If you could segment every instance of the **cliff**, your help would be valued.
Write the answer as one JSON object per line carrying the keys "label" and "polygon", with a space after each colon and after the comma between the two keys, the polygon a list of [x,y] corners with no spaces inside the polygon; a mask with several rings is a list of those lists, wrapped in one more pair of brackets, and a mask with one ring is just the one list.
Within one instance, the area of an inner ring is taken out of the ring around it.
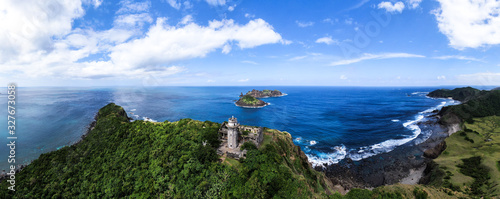
{"label": "cliff", "polygon": [[189,119],[185,119],[175,122],[159,122],[155,123],[140,121],[129,122],[128,117],[121,107],[112,103],[100,109],[95,126],[79,143],[43,154],[16,175],[16,192],[7,191],[7,181],[0,183],[0,198],[170,198],[316,198],[325,197],[332,192],[333,186],[323,174],[312,169],[300,148],[294,145],[290,134],[270,129],[265,129],[263,145],[257,149],[249,149],[246,158],[242,160],[226,159],[221,161],[215,150],[220,144],[218,137],[218,130],[221,124],[208,121],[203,122]]}

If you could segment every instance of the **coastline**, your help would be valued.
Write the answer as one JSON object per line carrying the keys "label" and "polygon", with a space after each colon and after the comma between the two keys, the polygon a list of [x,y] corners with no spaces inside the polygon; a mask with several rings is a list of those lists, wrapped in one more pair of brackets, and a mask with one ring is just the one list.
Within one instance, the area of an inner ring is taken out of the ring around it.
{"label": "coastline", "polygon": [[438,123],[439,115],[430,115],[427,122],[422,122],[418,124],[421,128],[434,129],[429,138],[422,142],[417,144],[410,142],[402,145],[389,152],[375,155],[358,161],[354,161],[348,157],[335,164],[318,166],[314,168],[319,171],[323,171],[332,182],[343,187],[347,190],[354,188],[369,188],[400,183],[403,184],[418,184],[420,180],[426,175],[425,170],[433,158],[425,154],[435,152],[436,158],[445,148],[442,143],[450,135],[460,130],[459,124],[451,124],[444,126]]}

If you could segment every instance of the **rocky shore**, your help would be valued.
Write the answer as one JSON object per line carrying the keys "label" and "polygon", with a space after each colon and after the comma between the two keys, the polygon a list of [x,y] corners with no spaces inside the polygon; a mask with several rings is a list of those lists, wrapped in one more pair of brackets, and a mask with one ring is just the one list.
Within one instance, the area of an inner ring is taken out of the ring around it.
{"label": "rocky shore", "polygon": [[418,124],[422,128],[433,129],[432,135],[425,141],[419,144],[415,144],[411,142],[398,147],[390,152],[380,154],[357,161],[354,161],[348,158],[344,159],[338,163],[331,165],[318,166],[314,169],[325,172],[326,176],[335,184],[340,185],[348,190],[355,188],[370,188],[398,183],[415,184],[425,175],[425,169],[432,159],[440,155],[442,151],[446,148],[445,138],[451,134],[459,130],[458,124],[450,124],[446,126],[438,124],[439,116],[434,115],[426,122]]}

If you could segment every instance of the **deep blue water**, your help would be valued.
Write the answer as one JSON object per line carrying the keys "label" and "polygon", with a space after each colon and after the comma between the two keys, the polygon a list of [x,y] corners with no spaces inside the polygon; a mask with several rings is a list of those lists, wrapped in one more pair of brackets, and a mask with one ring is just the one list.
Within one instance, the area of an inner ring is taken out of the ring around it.
{"label": "deep blue water", "polygon": [[[176,121],[183,118],[190,118],[203,121],[208,120],[221,123],[232,116],[236,116],[241,124],[267,127],[289,132],[293,137],[296,144],[302,147],[313,163],[334,163],[343,158],[350,157],[356,160],[390,150],[419,136],[417,140],[424,138],[428,132],[421,132],[415,122],[432,110],[446,104],[454,103],[452,100],[426,98],[424,94],[438,88],[380,88],[358,87],[172,87],[150,88],[118,88],[18,88],[16,120],[17,139],[17,163],[28,163],[43,153],[55,150],[78,141],[97,111],[106,104],[113,102],[125,108],[129,116],[137,119],[150,118],[157,121]],[[263,99],[272,105],[255,109],[238,107],[233,104],[241,92],[245,92],[254,89],[277,89],[289,95],[281,97]],[[9,151],[7,145],[7,131],[3,130],[0,139],[0,170],[8,167],[7,158]],[[7,96],[0,93],[0,107],[7,107]],[[0,129],[7,129],[7,122],[0,122]]]}

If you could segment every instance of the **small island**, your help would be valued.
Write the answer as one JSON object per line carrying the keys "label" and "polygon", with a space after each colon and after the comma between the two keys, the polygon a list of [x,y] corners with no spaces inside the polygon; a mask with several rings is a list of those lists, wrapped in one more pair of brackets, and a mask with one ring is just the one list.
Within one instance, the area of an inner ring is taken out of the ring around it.
{"label": "small island", "polygon": [[[255,98],[261,98],[276,97],[280,97],[286,95],[281,92],[282,91],[276,90],[269,90],[265,89],[261,91],[253,89],[252,91],[248,91],[245,95],[249,95]],[[244,96],[242,92],[240,95],[240,97],[242,97]]]}
{"label": "small island", "polygon": [[238,106],[246,108],[260,108],[268,105],[269,104],[265,102],[252,96],[253,95],[245,95],[241,97],[235,104]]}
{"label": "small island", "polygon": [[241,93],[239,97],[241,98],[235,103],[238,106],[246,108],[261,108],[268,105],[270,104],[258,99],[259,98],[280,97],[285,95],[287,95],[278,90],[269,90],[265,89],[261,91],[253,89],[252,91],[249,91],[245,94]]}

